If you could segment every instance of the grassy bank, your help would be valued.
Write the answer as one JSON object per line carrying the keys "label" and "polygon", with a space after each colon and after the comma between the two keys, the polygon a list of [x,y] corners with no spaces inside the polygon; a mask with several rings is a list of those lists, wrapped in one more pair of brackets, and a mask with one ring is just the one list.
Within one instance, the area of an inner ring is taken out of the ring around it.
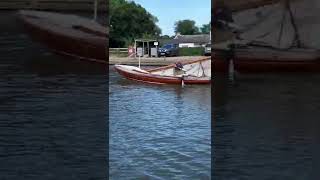
{"label": "grassy bank", "polygon": [[195,47],[193,48],[179,48],[179,56],[202,56],[204,53],[204,48],[202,47]]}

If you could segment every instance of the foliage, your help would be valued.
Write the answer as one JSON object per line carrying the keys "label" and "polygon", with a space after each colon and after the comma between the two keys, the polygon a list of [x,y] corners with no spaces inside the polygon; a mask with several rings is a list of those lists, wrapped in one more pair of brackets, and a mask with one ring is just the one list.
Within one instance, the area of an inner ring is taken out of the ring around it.
{"label": "foliage", "polygon": [[158,39],[159,43],[160,48],[161,47],[165,45],[166,44],[168,44],[172,42],[172,38],[160,38]]}
{"label": "foliage", "polygon": [[186,35],[203,34],[209,34],[211,29],[211,22],[207,24],[203,24],[200,28],[195,25],[195,21],[186,19],[188,20],[181,20],[176,22],[175,25],[175,33],[180,33],[182,35]]}
{"label": "foliage", "polygon": [[110,39],[109,41],[110,47],[125,47],[130,44],[134,41],[134,39],[146,37],[150,37],[157,38],[161,32],[161,30],[156,24],[158,20],[157,18],[148,12],[141,6],[133,1],[119,0],[110,0]]}
{"label": "foliage", "polygon": [[170,39],[170,36],[168,35],[163,35],[159,37],[162,39]]}
{"label": "foliage", "polygon": [[184,48],[179,48],[179,56],[200,56],[204,54],[204,48],[202,47],[198,47],[190,48],[186,47]]}
{"label": "foliage", "polygon": [[200,26],[200,30],[202,34],[209,34],[211,29],[211,22],[207,24],[203,24],[201,28]]}
{"label": "foliage", "polygon": [[185,20],[181,20],[176,22],[175,25],[175,33],[180,33],[182,35],[191,35],[198,34],[199,32],[199,28],[195,25],[195,21],[191,20],[187,20],[189,19]]}

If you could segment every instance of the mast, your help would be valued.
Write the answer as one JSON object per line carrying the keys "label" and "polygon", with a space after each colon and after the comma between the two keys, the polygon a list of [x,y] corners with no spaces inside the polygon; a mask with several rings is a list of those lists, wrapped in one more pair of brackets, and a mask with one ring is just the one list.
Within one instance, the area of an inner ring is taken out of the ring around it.
{"label": "mast", "polygon": [[98,0],[94,0],[94,21],[97,21],[97,17],[98,5]]}

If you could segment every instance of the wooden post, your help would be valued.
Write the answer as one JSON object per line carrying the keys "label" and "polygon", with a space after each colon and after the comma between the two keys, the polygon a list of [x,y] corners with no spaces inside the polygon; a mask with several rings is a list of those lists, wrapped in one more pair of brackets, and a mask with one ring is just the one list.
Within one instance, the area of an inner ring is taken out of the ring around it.
{"label": "wooden post", "polygon": [[144,47],[145,42],[143,40],[143,44],[142,55],[144,58],[145,50],[145,45]]}
{"label": "wooden post", "polygon": [[135,39],[134,50],[135,57],[137,57],[137,53],[135,52],[137,52],[136,41]]}
{"label": "wooden post", "polygon": [[149,45],[150,41],[147,42],[148,46],[148,57],[150,57],[150,51],[151,53],[150,48],[150,43]]}
{"label": "wooden post", "polygon": [[139,68],[140,70],[141,68],[141,59],[140,58],[141,58],[139,54]]}

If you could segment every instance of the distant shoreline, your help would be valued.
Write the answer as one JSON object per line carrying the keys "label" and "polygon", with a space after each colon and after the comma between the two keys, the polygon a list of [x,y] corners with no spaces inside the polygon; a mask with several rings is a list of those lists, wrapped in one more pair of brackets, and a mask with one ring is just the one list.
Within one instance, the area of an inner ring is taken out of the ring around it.
{"label": "distant shoreline", "polygon": [[[144,66],[163,66],[172,64],[179,61],[182,62],[190,61],[206,57],[210,57],[208,56],[183,56],[179,57],[157,57],[145,58],[141,58],[141,65]],[[138,58],[119,57],[115,57],[109,56],[109,59],[108,64],[111,65],[117,64],[134,65],[139,65],[139,61]]]}

